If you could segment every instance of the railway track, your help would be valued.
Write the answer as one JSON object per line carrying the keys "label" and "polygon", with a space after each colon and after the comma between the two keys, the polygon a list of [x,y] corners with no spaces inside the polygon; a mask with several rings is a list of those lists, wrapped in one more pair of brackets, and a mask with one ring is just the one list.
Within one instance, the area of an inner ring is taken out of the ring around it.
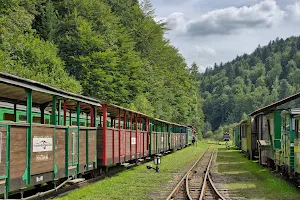
{"label": "railway track", "polygon": [[210,176],[210,168],[213,158],[215,150],[209,148],[204,152],[189,170],[183,177],[179,182],[171,193],[167,198],[167,200],[187,199],[191,200],[194,199],[205,200],[210,199],[225,200],[225,199],[215,186]]}

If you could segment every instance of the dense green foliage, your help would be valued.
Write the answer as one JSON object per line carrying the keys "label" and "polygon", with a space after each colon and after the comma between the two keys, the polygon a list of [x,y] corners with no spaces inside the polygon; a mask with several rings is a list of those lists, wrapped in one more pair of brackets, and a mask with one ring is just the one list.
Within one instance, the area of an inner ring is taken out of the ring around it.
{"label": "dense green foliage", "polygon": [[[285,40],[277,38],[275,41],[271,41],[267,46],[262,47],[258,46],[253,53],[249,55],[245,54],[236,58],[233,61],[223,64],[216,65],[212,68],[207,68],[204,73],[200,75],[201,86],[200,87],[201,94],[204,99],[203,108],[207,123],[205,127],[211,126],[212,130],[216,130],[221,124],[229,124],[240,121],[243,115],[249,114],[258,108],[267,105],[292,94],[300,90],[300,37],[290,37]],[[298,102],[294,102],[296,105]]]}
{"label": "dense green foliage", "polygon": [[31,25],[34,19],[33,9],[32,6],[34,5],[33,1],[1,0],[0,5],[0,72],[6,72],[26,78],[28,78],[42,82],[47,83],[56,87],[75,92],[80,92],[82,88],[79,83],[65,72],[65,66],[63,61],[58,54],[58,50],[54,44],[49,41],[42,40],[36,32]]}
{"label": "dense green foliage", "polygon": [[199,93],[199,82],[193,74],[198,74],[197,69],[189,69],[184,59],[179,53],[163,36],[165,32],[164,24],[159,24],[154,21],[153,11],[150,3],[146,0],[140,4],[137,0],[22,0],[0,0],[0,70],[49,84],[54,86],[100,99],[105,101],[123,106],[163,119],[180,123],[193,125],[199,129],[203,121],[202,103]]}

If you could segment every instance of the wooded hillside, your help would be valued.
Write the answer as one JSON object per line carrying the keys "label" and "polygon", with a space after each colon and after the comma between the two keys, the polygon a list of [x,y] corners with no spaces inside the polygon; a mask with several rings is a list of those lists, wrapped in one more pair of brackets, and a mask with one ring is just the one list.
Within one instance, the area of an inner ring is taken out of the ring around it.
{"label": "wooded hillside", "polygon": [[[217,64],[212,68],[207,68],[205,72],[200,75],[201,86],[200,87],[201,94],[204,99],[203,109],[208,124],[204,127],[211,127],[215,131],[221,124],[229,124],[240,121],[243,114],[249,114],[258,108],[269,104],[300,91],[300,37],[290,37],[285,40],[277,38],[275,41],[271,41],[267,46],[262,47],[258,46],[252,54],[239,56],[231,62]],[[294,105],[298,103],[297,100]]]}
{"label": "wooded hillside", "polygon": [[200,128],[203,122],[202,101],[199,94],[199,83],[193,74],[197,74],[197,70],[191,70],[176,48],[171,45],[163,36],[165,32],[164,24],[157,24],[153,19],[153,10],[150,3],[146,0],[139,6],[138,0],[21,0],[0,0],[0,71],[39,81],[56,87],[96,98],[123,106],[163,119],[175,122],[193,125]]}

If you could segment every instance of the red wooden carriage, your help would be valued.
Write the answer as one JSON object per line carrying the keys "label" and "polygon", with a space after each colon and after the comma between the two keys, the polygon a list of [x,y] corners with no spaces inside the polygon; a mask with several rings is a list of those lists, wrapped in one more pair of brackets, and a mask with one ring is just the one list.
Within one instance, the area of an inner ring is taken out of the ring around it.
{"label": "red wooden carriage", "polygon": [[98,138],[97,142],[98,150],[98,165],[105,166],[118,163],[123,163],[132,160],[140,159],[149,155],[149,117],[143,114],[127,109],[114,105],[103,104],[102,107],[103,112],[102,114],[103,118],[101,123],[98,128]]}

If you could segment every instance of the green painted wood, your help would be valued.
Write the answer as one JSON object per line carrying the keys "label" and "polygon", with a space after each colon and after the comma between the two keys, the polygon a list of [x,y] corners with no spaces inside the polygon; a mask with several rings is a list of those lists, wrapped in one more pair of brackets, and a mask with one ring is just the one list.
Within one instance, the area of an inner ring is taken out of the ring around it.
{"label": "green painted wood", "polygon": [[56,163],[56,126],[54,129],[53,145],[54,156],[53,167],[54,171],[53,172],[53,179],[56,179],[56,175],[58,171],[58,169]]}
{"label": "green painted wood", "polygon": [[29,127],[27,127],[26,140],[26,169],[23,176],[22,175],[22,179],[26,181],[26,184],[30,184],[31,170],[31,155],[32,137],[32,90],[28,89],[25,89],[26,96],[27,100],[26,112],[27,122],[29,125]]}
{"label": "green painted wood", "polygon": [[280,110],[276,110],[275,112],[274,110],[274,148],[276,149],[280,149],[281,147],[281,112]]}
{"label": "green painted wood", "polygon": [[78,129],[77,134],[77,172],[79,172],[80,166],[80,102],[77,102],[77,109],[76,107],[77,113],[77,125]]}

